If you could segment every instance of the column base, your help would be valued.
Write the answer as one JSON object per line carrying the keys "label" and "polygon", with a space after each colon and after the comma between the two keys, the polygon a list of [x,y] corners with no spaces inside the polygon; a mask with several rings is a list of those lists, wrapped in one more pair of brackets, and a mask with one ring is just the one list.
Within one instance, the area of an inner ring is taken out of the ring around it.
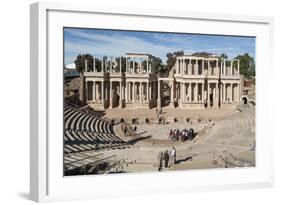
{"label": "column base", "polygon": [[169,107],[174,108],[175,107],[174,102],[175,101],[171,101],[169,105]]}

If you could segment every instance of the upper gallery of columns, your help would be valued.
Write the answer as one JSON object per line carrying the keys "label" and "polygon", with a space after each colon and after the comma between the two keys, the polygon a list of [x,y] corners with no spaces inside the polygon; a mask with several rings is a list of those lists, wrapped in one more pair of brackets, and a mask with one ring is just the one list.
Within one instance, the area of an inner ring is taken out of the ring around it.
{"label": "upper gallery of columns", "polygon": [[126,75],[134,75],[138,76],[140,75],[144,75],[148,76],[150,74],[154,74],[155,72],[153,68],[152,67],[152,57],[150,54],[132,53],[127,53],[125,57],[126,59],[126,67],[125,71]]}
{"label": "upper gallery of columns", "polygon": [[123,57],[109,57],[107,56],[102,58],[93,57],[93,61],[91,63],[91,67],[88,61],[86,59],[85,62],[85,76],[89,75],[90,76],[94,75],[95,76],[104,76],[105,74],[121,76],[122,72],[124,66],[121,65],[125,63],[125,58]]}
{"label": "upper gallery of columns", "polygon": [[177,56],[176,59],[173,69],[173,73],[175,74],[175,77],[185,76],[196,77],[202,78],[209,77],[213,78],[221,76],[223,79],[223,77],[234,76],[239,77],[239,65],[240,63],[238,59],[234,59],[230,60],[226,59],[220,60],[218,56],[205,57],[201,57],[188,55],[180,55],[182,56]]}
{"label": "upper gallery of columns", "polygon": [[143,76],[149,76],[149,74],[155,74],[155,72],[153,68],[152,67],[152,55],[148,54],[127,53],[125,56],[115,57],[107,57],[99,58],[93,57],[93,59],[90,63],[86,59],[84,63],[85,65],[85,71],[84,75],[87,76],[105,76],[106,73],[110,76],[120,76],[120,77],[124,74],[130,76],[130,75]]}

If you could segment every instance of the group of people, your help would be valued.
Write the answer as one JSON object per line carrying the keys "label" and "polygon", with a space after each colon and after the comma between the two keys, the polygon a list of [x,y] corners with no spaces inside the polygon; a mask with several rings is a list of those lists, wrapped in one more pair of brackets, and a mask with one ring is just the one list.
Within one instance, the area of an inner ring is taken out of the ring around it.
{"label": "group of people", "polygon": [[123,125],[123,127],[122,128],[125,136],[126,138],[129,134],[129,136],[134,135],[135,135],[137,130],[137,126],[133,126],[133,127],[129,125]]}
{"label": "group of people", "polygon": [[167,150],[163,152],[159,152],[159,157],[158,155],[159,163],[159,172],[163,167],[164,166],[166,168],[170,167],[175,164],[176,164],[176,150],[174,146],[171,151]]}
{"label": "group of people", "polygon": [[195,129],[191,128],[188,130],[189,129],[184,128],[182,131],[178,129],[170,129],[170,131],[168,137],[170,139],[173,141],[181,141],[183,142],[187,140],[192,140],[194,137],[194,130]]}

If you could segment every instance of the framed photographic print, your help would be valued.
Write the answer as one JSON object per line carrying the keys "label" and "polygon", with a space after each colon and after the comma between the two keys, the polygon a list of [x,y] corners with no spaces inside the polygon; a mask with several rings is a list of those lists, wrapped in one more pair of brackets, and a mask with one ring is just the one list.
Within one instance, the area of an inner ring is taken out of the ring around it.
{"label": "framed photographic print", "polygon": [[198,13],[179,11],[163,11],[110,8],[98,8],[93,5],[81,5],[57,3],[36,3],[31,6],[31,34],[30,38],[31,50],[31,155],[31,199],[37,201],[63,200],[165,193],[273,186],[272,137],[269,133],[270,128],[270,114],[264,108],[269,106],[267,90],[271,88],[269,69],[272,70],[272,19],[268,17],[257,17]]}

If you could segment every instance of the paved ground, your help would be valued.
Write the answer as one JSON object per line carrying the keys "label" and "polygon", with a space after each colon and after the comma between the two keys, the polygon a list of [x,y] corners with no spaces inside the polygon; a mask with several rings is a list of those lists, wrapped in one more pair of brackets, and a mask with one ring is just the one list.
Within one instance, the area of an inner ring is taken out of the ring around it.
{"label": "paved ground", "polygon": [[[227,109],[187,110],[176,110],[173,112],[168,109],[163,109],[163,115],[168,116],[185,116],[205,118],[211,118],[216,120],[192,123],[182,122],[171,123],[164,125],[154,124],[143,124],[137,125],[137,131],[138,135],[134,137],[124,137],[120,125],[116,125],[114,128],[117,135],[127,141],[133,142],[130,149],[114,150],[103,151],[104,157],[112,155],[116,155],[117,159],[123,159],[127,162],[123,169],[124,172],[132,172],[157,171],[159,164],[157,158],[159,152],[170,150],[174,146],[177,150],[177,163],[169,168],[164,168],[163,171],[170,170],[202,169],[224,167],[251,166],[255,166],[255,106],[245,106],[239,110],[233,109]],[[195,139],[191,141],[181,142],[172,142],[166,138],[170,129],[185,128],[194,128],[197,135]],[[124,112],[124,110],[114,109],[107,113],[105,117],[116,117],[120,115],[129,117],[134,116],[140,117],[155,116],[155,110],[151,110],[147,112],[140,110],[132,112]]]}
{"label": "paved ground", "polygon": [[[179,108],[175,109],[167,107],[166,107],[162,109],[162,114],[159,116],[170,117],[180,117],[201,118],[221,118],[232,114],[236,112],[237,112],[237,110],[228,108],[220,108],[198,109],[181,109]],[[144,117],[151,118],[155,118],[157,117],[156,112],[156,108],[150,109],[129,109],[123,108],[125,109],[113,108],[115,109],[111,109],[107,110],[104,117],[109,119],[117,117],[128,118],[138,117],[142,118]]]}

